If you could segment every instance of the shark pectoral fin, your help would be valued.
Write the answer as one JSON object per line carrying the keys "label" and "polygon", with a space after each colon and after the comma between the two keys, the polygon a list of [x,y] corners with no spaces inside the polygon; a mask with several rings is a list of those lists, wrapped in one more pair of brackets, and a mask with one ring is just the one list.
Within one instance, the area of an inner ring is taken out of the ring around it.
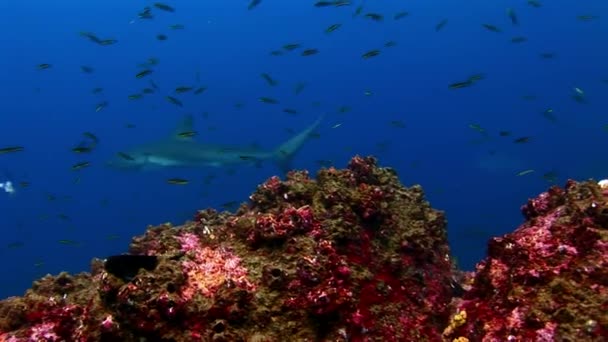
{"label": "shark pectoral fin", "polygon": [[273,157],[282,172],[286,173],[291,170],[291,162],[296,153],[299,151],[304,144],[310,137],[312,132],[317,129],[324,117],[324,113],[311,125],[302,131],[279,146],[273,153]]}

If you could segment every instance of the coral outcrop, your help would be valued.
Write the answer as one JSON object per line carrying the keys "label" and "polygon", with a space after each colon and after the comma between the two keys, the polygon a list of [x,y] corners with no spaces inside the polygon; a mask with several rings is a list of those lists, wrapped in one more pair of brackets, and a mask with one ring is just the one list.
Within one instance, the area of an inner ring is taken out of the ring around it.
{"label": "coral outcrop", "polygon": [[513,233],[490,240],[487,256],[472,273],[461,272],[454,268],[447,242],[445,214],[429,207],[419,186],[404,188],[392,169],[378,167],[374,158],[354,157],[345,170],[321,169],[313,180],[306,171],[290,172],[284,181],[274,176],[261,185],[235,213],[203,210],[182,226],[163,225],[149,228],[144,235],[134,238],[127,254],[93,261],[91,272],[74,275],[65,273],[40,279],[21,297],[13,297],[0,302],[0,341],[512,341],[602,341],[608,334],[608,194],[594,182],[569,182],[564,189],[554,187],[522,207],[527,221]]}

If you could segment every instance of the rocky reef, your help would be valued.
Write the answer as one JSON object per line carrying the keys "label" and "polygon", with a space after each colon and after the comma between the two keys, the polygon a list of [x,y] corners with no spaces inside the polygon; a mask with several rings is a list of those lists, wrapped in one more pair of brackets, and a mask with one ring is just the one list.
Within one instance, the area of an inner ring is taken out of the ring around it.
{"label": "rocky reef", "polygon": [[403,187],[392,169],[379,167],[374,158],[354,157],[345,170],[321,169],[313,180],[305,171],[290,172],[284,181],[274,176],[261,185],[235,213],[203,210],[182,226],[163,225],[149,228],[144,235],[134,238],[128,254],[93,260],[90,273],[49,275],[39,280],[21,297],[11,297],[0,302],[0,341],[412,341],[602,341],[608,338],[608,192],[594,182],[568,182],[564,189],[555,186],[521,208],[527,221],[511,234],[491,239],[487,256],[471,274],[456,270],[449,251],[444,213],[431,208],[419,186]]}

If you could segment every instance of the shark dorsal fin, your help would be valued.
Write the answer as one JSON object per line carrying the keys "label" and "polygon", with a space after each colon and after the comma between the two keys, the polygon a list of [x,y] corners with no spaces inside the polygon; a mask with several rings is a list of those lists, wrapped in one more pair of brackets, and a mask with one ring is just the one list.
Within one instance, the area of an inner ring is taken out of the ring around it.
{"label": "shark dorsal fin", "polygon": [[184,117],[178,124],[172,133],[172,138],[175,139],[185,141],[189,141],[193,139],[194,134],[188,134],[190,133],[194,133],[194,120],[193,116],[189,114]]}

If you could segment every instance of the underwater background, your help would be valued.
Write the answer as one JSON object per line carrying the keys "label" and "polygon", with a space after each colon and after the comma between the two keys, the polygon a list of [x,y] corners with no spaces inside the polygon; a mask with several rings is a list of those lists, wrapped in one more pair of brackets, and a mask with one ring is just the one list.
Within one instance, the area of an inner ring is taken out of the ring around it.
{"label": "underwater background", "polygon": [[518,207],[553,184],[562,185],[566,179],[602,179],[608,174],[607,143],[608,47],[607,1],[507,1],[371,0],[365,1],[195,0],[135,1],[0,1],[1,72],[0,183],[11,182],[15,191],[0,192],[0,252],[3,275],[0,298],[22,294],[33,280],[48,273],[88,271],[91,258],[124,253],[132,236],[142,234],[147,225],[190,220],[197,209],[233,210],[265,179],[282,171],[270,161],[232,166],[118,171],[105,163],[130,147],[169,135],[187,114],[195,119],[194,140],[205,143],[273,149],[324,115],[320,126],[295,156],[292,167],[316,172],[320,167],[343,167],[354,154],[377,156],[381,165],[395,168],[405,186],[421,184],[432,207],[446,211],[452,251],[462,268],[470,269],[484,256],[487,239],[513,230],[523,220]]}

